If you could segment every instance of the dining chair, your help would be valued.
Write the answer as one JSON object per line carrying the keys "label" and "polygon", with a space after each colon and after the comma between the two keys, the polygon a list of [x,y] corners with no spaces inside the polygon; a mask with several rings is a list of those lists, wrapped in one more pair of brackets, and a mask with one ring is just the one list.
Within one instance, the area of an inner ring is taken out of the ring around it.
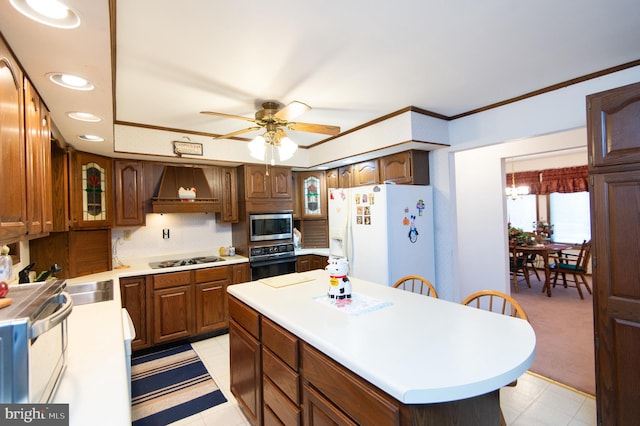
{"label": "dining chair", "polygon": [[417,293],[435,298],[438,298],[437,292],[434,285],[424,278],[416,275],[409,275],[399,279],[392,287],[412,292]]}
{"label": "dining chair", "polygon": [[[500,314],[507,315],[528,321],[527,315],[521,305],[514,299],[510,296],[501,292],[494,290],[481,290],[466,297],[460,304],[486,310]],[[506,424],[502,410],[500,410],[501,426],[505,426]],[[517,385],[517,379],[505,386],[512,387]]]}
{"label": "dining chair", "polygon": [[527,256],[522,252],[518,250],[516,245],[512,244],[510,247],[510,257],[509,262],[510,272],[513,278],[514,289],[517,294],[519,292],[518,283],[518,275],[520,274],[524,277],[528,287],[531,288],[528,269],[527,264]]}
{"label": "dining chair", "polygon": [[[554,273],[552,285],[555,288],[558,279],[558,275],[562,275],[563,283],[565,288],[569,287],[567,282],[572,282],[576,285],[570,286],[577,288],[580,298],[585,299],[580,285],[584,285],[589,293],[593,294],[586,279],[586,275],[591,255],[591,240],[588,241],[584,240],[578,254],[559,252],[555,258],[555,262],[549,266]],[[567,279],[567,274],[573,275],[573,280]]]}

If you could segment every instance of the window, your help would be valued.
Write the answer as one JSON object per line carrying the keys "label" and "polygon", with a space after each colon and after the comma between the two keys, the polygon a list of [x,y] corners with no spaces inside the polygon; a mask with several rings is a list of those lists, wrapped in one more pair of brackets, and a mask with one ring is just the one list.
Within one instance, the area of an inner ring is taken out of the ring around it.
{"label": "window", "polygon": [[554,226],[554,233],[552,239],[554,241],[569,243],[573,244],[582,243],[582,240],[591,240],[590,229],[590,204],[588,192],[575,192],[571,193],[550,193],[550,221]]}
{"label": "window", "polygon": [[507,196],[507,213],[508,221],[513,227],[520,228],[527,232],[532,232],[532,225],[537,219],[537,195],[531,194],[518,197],[519,198],[513,199]]}

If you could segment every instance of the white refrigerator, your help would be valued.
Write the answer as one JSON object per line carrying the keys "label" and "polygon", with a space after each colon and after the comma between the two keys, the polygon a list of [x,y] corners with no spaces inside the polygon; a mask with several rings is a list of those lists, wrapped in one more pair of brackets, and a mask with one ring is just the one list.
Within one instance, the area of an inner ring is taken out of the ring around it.
{"label": "white refrigerator", "polygon": [[351,188],[329,188],[328,200],[330,256],[345,257],[349,260],[350,276],[389,286],[393,285],[399,278],[408,275],[420,275],[435,284],[432,188],[428,186],[384,184]]}

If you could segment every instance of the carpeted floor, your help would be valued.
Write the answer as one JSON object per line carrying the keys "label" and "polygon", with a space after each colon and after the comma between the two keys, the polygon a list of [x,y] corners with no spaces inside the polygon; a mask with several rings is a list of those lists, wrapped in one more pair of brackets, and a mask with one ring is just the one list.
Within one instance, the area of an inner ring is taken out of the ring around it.
{"label": "carpeted floor", "polygon": [[[595,395],[595,373],[593,319],[593,297],[583,288],[584,300],[580,299],[576,288],[565,288],[559,285],[552,289],[552,298],[541,292],[544,283],[532,275],[530,289],[521,278],[519,285],[519,294],[512,291],[511,295],[522,305],[536,334],[537,341],[536,356],[531,371],[591,395]],[[540,271],[541,277],[544,281],[544,273]]]}

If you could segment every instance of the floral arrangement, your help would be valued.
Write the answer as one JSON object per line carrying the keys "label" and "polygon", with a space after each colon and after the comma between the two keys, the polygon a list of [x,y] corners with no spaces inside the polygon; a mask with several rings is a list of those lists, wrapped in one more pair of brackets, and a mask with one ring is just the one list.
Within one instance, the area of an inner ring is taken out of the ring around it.
{"label": "floral arrangement", "polygon": [[553,225],[545,221],[538,221],[533,223],[534,232],[539,236],[543,238],[550,238],[553,233]]}
{"label": "floral arrangement", "polygon": [[531,245],[535,243],[530,234],[526,233],[523,229],[514,227],[513,228],[509,222],[508,227],[508,236],[509,242],[520,246],[527,245]]}

